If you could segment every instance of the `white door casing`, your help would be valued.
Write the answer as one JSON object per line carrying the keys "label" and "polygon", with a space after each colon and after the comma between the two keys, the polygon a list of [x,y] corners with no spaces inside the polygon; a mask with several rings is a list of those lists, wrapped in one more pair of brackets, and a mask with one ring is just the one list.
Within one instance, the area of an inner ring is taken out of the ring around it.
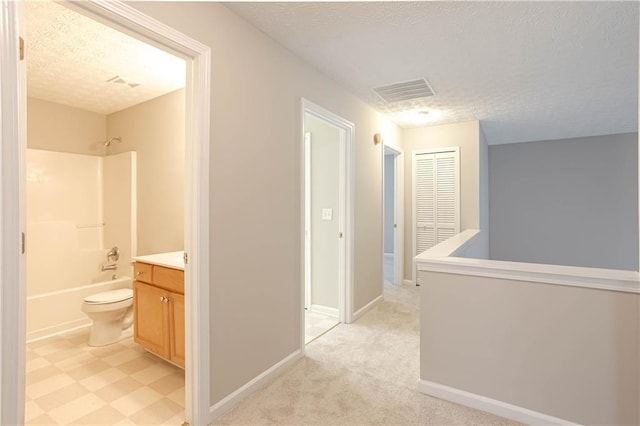
{"label": "white door casing", "polygon": [[[412,152],[413,198],[413,237],[414,257],[419,254],[460,232],[460,190],[459,147],[432,150],[421,150]],[[413,269],[413,281],[419,285],[419,278],[414,264]]]}
{"label": "white door casing", "polygon": [[[62,4],[91,18],[185,59],[187,64],[185,139],[186,150],[185,215],[185,250],[190,257],[185,269],[185,287],[190,288],[185,295],[186,311],[186,397],[185,418],[191,424],[208,424],[212,419],[210,410],[209,277],[209,211],[210,75],[211,59],[210,48],[116,0],[90,0],[82,2],[66,2]],[[0,87],[2,95],[0,114],[0,130],[2,134],[1,182],[2,200],[0,215],[2,238],[0,249],[0,273],[2,277],[2,290],[0,294],[0,323],[2,327],[0,369],[0,424],[24,424],[25,320],[25,271],[24,257],[19,254],[21,232],[24,228],[25,204],[24,189],[25,185],[23,161],[26,150],[26,89],[26,68],[18,62],[18,38],[24,14],[19,11],[21,2],[1,0],[0,44],[3,52],[0,59]]]}
{"label": "white door casing", "polygon": [[0,132],[1,136],[0,167],[0,328],[0,424],[24,424],[25,385],[26,319],[25,311],[26,301],[26,257],[24,253],[24,238],[26,230],[25,187],[26,127],[26,61],[20,59],[21,40],[24,40],[24,3],[10,0],[0,0],[0,90]]}
{"label": "white door casing", "polygon": [[305,238],[304,253],[305,258],[303,267],[304,271],[304,279],[305,287],[304,291],[305,297],[305,309],[311,308],[311,241],[312,237],[311,216],[311,187],[311,133],[304,131],[304,138],[304,199],[304,236]]}

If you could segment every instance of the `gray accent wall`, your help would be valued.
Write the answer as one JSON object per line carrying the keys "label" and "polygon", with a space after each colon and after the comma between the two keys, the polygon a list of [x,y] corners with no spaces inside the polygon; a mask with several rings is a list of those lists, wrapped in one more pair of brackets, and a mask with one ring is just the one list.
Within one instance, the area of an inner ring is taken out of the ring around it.
{"label": "gray accent wall", "polygon": [[638,270],[638,224],[637,133],[489,146],[490,230],[490,253],[492,259],[511,261],[631,270]]}

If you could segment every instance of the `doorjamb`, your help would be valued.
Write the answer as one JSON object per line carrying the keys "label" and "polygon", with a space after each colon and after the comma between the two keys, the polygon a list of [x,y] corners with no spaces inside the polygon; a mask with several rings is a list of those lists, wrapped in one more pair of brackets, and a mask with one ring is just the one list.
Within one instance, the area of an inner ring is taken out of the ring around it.
{"label": "doorjamb", "polygon": [[24,186],[20,182],[25,180],[26,130],[26,63],[19,60],[19,38],[25,35],[24,21],[20,17],[24,15],[24,4],[10,0],[0,0],[0,71],[0,134],[1,138],[0,159],[0,326],[1,331],[0,336],[0,424],[24,424],[26,341],[26,323],[25,308],[26,304],[25,277],[26,259],[21,248],[26,225]]}
{"label": "doorjamb", "polygon": [[[209,273],[209,243],[210,105],[210,87],[211,53],[209,47],[119,1],[109,0],[89,0],[82,2],[64,2],[65,6],[118,30],[183,58],[187,63],[185,142],[187,167],[185,187],[185,250],[190,257],[185,272],[186,348],[186,380],[185,417],[189,424],[206,424],[212,420],[210,412]],[[0,323],[2,327],[0,373],[0,424],[24,424],[24,378],[22,373],[25,369],[25,279],[24,257],[19,251],[20,232],[24,232],[24,199],[19,193],[24,190],[24,155],[26,151],[26,94],[19,90],[19,82],[23,78],[18,71],[17,41],[23,33],[19,27],[23,15],[18,14],[15,1],[1,0],[3,28],[0,38],[3,53],[0,64],[0,87],[2,94],[0,113],[0,129],[2,136],[2,156],[0,160],[2,200],[0,215],[2,242],[0,249],[0,272],[3,284],[0,302]]]}
{"label": "doorjamb", "polygon": [[301,189],[301,296],[300,322],[301,326],[301,350],[304,354],[305,343],[304,328],[305,323],[304,310],[306,299],[306,292],[307,250],[305,237],[307,213],[306,163],[307,159],[307,146],[305,142],[305,114],[308,113],[328,122],[344,131],[344,139],[341,151],[341,192],[340,197],[344,206],[340,213],[341,224],[345,227],[342,231],[344,236],[340,251],[340,274],[342,278],[339,287],[339,300],[340,322],[351,323],[353,319],[354,271],[354,199],[355,177],[354,156],[355,124],[304,98],[301,98],[301,171],[300,175]]}
{"label": "doorjamb", "polygon": [[[389,144],[385,144],[383,150],[383,172],[384,170],[384,154],[391,153],[394,158],[394,220],[396,227],[394,231],[394,271],[393,284],[399,285],[403,283],[404,259],[404,161],[403,150]],[[384,234],[384,207],[383,209],[383,236]],[[384,191],[384,183],[383,186],[383,201],[385,196]]]}

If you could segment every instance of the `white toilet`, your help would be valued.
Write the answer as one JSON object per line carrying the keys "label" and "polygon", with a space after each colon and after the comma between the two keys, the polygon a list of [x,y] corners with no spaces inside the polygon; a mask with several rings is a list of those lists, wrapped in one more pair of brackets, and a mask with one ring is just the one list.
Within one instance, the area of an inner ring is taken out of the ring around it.
{"label": "white toilet", "polygon": [[115,343],[121,339],[123,331],[129,329],[133,323],[133,290],[129,288],[124,288],[100,293],[85,297],[81,310],[87,314],[92,321],[89,342],[89,346],[103,346]]}

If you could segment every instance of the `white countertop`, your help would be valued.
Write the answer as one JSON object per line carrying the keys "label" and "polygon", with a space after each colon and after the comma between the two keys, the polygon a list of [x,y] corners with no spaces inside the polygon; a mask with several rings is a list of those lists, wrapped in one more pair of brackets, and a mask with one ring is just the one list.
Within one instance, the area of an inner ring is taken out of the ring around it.
{"label": "white countertop", "polygon": [[161,253],[149,255],[132,257],[132,261],[138,261],[171,268],[182,270],[184,270],[184,251],[178,251],[174,252]]}

